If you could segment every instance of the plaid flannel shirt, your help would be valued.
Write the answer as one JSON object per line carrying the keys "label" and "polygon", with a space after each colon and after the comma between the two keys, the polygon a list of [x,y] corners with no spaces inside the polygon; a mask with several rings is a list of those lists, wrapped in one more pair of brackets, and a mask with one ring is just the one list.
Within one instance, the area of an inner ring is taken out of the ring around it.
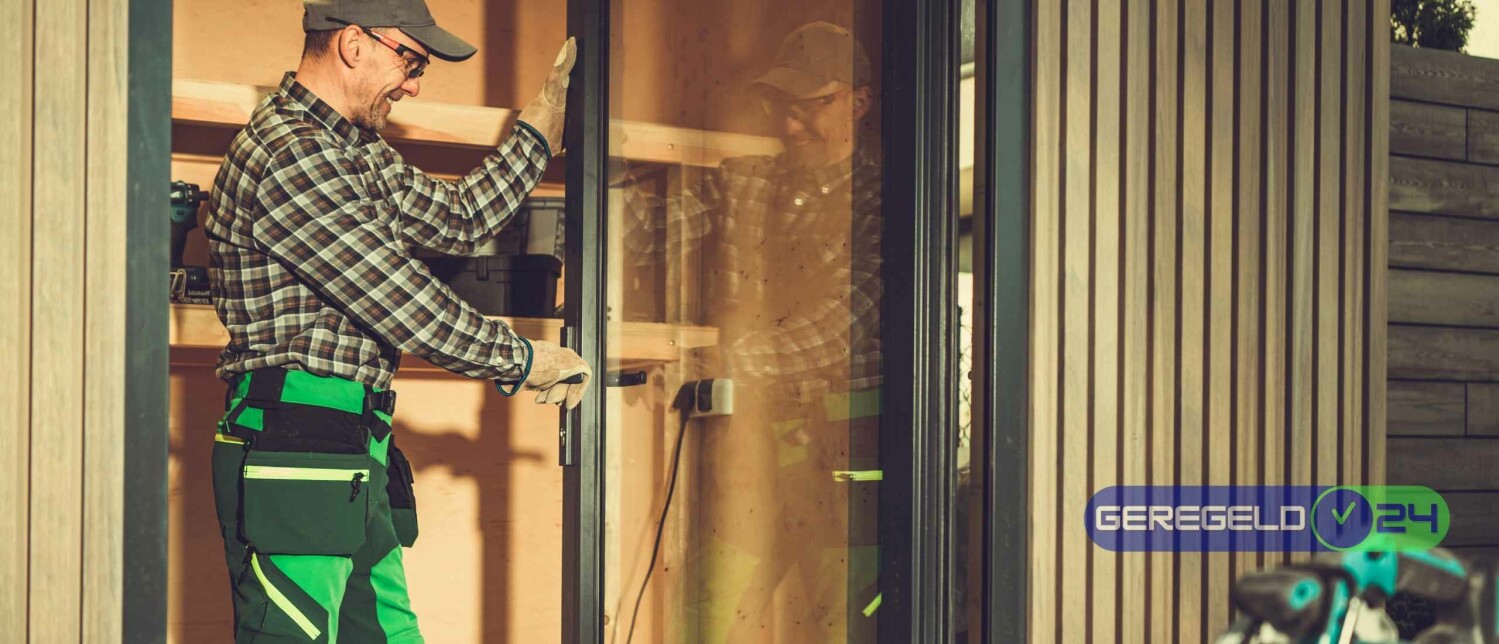
{"label": "plaid flannel shirt", "polygon": [[212,298],[230,339],[220,357],[216,375],[225,380],[257,368],[286,367],[388,388],[403,350],[464,376],[512,382],[522,379],[527,350],[518,336],[503,322],[485,318],[436,279],[410,252],[413,246],[462,255],[499,232],[539,180],[551,154],[543,137],[529,125],[520,122],[507,140],[476,169],[455,183],[433,179],[409,164],[377,134],[358,128],[288,74],[277,89],[256,108],[247,125],[234,139],[216,178],[205,231],[210,241]]}
{"label": "plaid flannel shirt", "polygon": [[[723,322],[736,318],[739,323],[721,328],[722,351],[735,378],[793,386],[819,381],[834,388],[854,390],[878,387],[882,381],[880,332],[882,204],[881,189],[882,172],[877,153],[862,150],[845,162],[813,170],[791,168],[779,157],[760,156],[729,159],[693,180],[680,195],[665,197],[634,184],[626,193],[624,245],[628,256],[645,265],[695,249],[706,250],[709,297]],[[679,239],[687,248],[667,247],[667,239]],[[667,226],[677,227],[679,236],[667,236]]]}

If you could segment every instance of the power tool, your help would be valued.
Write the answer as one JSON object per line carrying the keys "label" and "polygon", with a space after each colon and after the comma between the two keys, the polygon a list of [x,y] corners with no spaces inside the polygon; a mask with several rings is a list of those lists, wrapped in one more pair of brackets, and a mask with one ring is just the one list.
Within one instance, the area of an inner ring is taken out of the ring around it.
{"label": "power tool", "polygon": [[[1493,567],[1485,562],[1466,561],[1445,550],[1438,548],[1426,551],[1397,552],[1355,551],[1319,554],[1311,561],[1243,575],[1232,589],[1232,601],[1243,615],[1215,644],[1490,644],[1497,642]],[[1434,612],[1433,619],[1415,632],[1403,632],[1414,625],[1397,628],[1387,611],[1403,599],[1425,603]]]}
{"label": "power tool", "polygon": [[183,258],[189,232],[197,226],[197,211],[210,194],[201,190],[199,185],[175,180],[171,185],[170,199],[171,207],[170,291],[172,303],[197,304],[211,304],[209,277],[207,268],[199,266],[185,266]]}

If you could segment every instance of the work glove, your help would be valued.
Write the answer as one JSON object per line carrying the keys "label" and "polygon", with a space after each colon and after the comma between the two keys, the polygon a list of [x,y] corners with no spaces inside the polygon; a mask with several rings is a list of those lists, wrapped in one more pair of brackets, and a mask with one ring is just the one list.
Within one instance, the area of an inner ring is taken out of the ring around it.
{"label": "work glove", "polygon": [[518,118],[536,128],[546,140],[554,156],[561,151],[567,95],[571,72],[577,57],[577,48],[574,38],[567,38],[555,59],[552,68],[539,95],[524,108]]}
{"label": "work glove", "polygon": [[592,372],[588,364],[574,351],[550,342],[531,339],[532,353],[531,371],[522,385],[525,390],[538,392],[536,399],[537,404],[565,404],[565,408],[570,410],[578,405],[587,389]]}

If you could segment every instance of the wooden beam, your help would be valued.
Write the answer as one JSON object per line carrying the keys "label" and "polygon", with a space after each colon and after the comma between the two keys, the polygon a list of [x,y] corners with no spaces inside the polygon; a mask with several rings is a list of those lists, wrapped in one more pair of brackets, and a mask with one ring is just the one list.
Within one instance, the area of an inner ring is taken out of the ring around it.
{"label": "wooden beam", "polygon": [[1467,431],[1468,435],[1489,436],[1499,436],[1499,383],[1475,383],[1467,383]]}
{"label": "wooden beam", "polygon": [[1499,276],[1393,269],[1388,273],[1389,321],[1393,323],[1410,323],[1499,328]]}
{"label": "wooden beam", "polygon": [[[634,162],[717,166],[724,158],[778,154],[781,143],[773,138],[745,134],[688,129],[640,122],[621,121],[613,133],[621,156]],[[433,103],[413,99],[398,106],[392,113],[388,130],[382,134],[388,139],[437,145],[485,149],[497,146],[507,137],[520,111],[513,109]],[[260,86],[178,79],[173,85],[173,120],[182,123],[237,128],[243,127],[254,109],[273,88]]]}
{"label": "wooden beam", "polygon": [[1499,112],[1471,109],[1467,111],[1466,141],[1468,161],[1490,164],[1499,164]]}
{"label": "wooden beam", "polygon": [[[1439,491],[1486,491],[1499,489],[1499,469],[1492,464],[1499,461],[1499,440],[1462,438],[1393,438],[1389,439],[1390,460],[1389,467],[1389,485],[1423,485]],[[1454,458],[1454,454],[1462,454],[1463,458]]]}
{"label": "wooden beam", "polygon": [[1390,85],[1392,97],[1499,110],[1499,61],[1433,49],[1419,49],[1403,46],[1391,46]]}
{"label": "wooden beam", "polygon": [[1459,436],[1465,433],[1466,387],[1464,383],[1421,382],[1413,381],[1390,381],[1388,389],[1388,431],[1390,435]]}
{"label": "wooden beam", "polygon": [[1411,158],[1397,156],[1390,159],[1389,207],[1393,210],[1499,219],[1499,167]]}
{"label": "wooden beam", "polygon": [[1499,546],[1499,510],[1499,492],[1449,493],[1443,495],[1448,507],[1450,519],[1449,531],[1442,543],[1442,547],[1483,546]]}
{"label": "wooden beam", "polygon": [[1499,330],[1391,325],[1389,335],[1389,377],[1399,379],[1418,379],[1460,381],[1475,380],[1499,380]]}
{"label": "wooden beam", "polygon": [[1424,268],[1499,274],[1499,222],[1493,222],[1393,212],[1390,216],[1389,251],[1389,267]]}
{"label": "wooden beam", "polygon": [[1390,152],[1395,154],[1458,160],[1465,160],[1467,147],[1467,111],[1461,108],[1398,100],[1390,100]]}

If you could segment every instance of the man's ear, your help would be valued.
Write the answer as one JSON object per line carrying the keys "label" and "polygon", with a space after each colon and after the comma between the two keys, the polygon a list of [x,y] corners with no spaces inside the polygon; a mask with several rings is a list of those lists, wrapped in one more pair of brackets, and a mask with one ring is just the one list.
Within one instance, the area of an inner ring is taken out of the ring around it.
{"label": "man's ear", "polygon": [[854,120],[862,119],[870,110],[872,103],[872,88],[866,85],[858,87],[851,92],[851,98]]}
{"label": "man's ear", "polygon": [[336,48],[340,61],[346,66],[351,68],[357,66],[368,53],[369,41],[359,27],[353,25],[349,25],[339,31],[335,39]]}

